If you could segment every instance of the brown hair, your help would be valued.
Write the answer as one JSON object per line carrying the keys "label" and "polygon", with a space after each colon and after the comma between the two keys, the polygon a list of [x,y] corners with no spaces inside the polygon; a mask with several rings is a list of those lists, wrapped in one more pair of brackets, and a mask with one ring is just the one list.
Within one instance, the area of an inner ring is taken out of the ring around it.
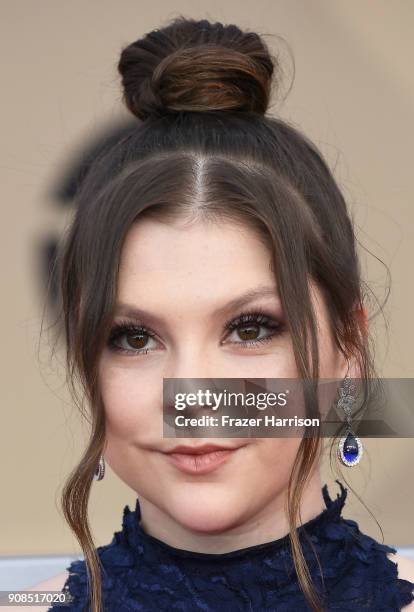
{"label": "brown hair", "polygon": [[[355,356],[363,380],[367,381],[375,373],[367,334],[362,334],[357,313],[364,300],[355,236],[344,198],[319,150],[305,135],[284,120],[266,115],[272,91],[279,85],[281,67],[259,34],[241,31],[237,26],[179,17],[167,26],[151,32],[122,49],[118,67],[122,78],[125,105],[140,121],[122,138],[95,158],[76,196],[76,214],[62,241],[58,259],[62,328],[65,333],[67,380],[75,401],[91,426],[89,442],[80,461],[66,480],[61,499],[64,516],[83,549],[88,573],[93,612],[102,611],[100,563],[89,528],[87,509],[93,474],[105,444],[105,419],[98,383],[98,363],[111,327],[121,249],[130,225],[146,216],[171,221],[178,219],[228,219],[250,226],[269,249],[300,377],[318,382],[319,362],[315,316],[310,298],[309,277],[317,283],[325,299],[335,345],[343,354]],[[289,519],[291,545],[299,582],[313,611],[323,610],[323,602],[314,589],[297,533],[301,497],[322,450],[320,436],[303,437],[289,478],[287,511]],[[306,399],[308,414],[317,414],[316,384],[312,384]],[[86,398],[90,408],[84,412],[82,401]]]}

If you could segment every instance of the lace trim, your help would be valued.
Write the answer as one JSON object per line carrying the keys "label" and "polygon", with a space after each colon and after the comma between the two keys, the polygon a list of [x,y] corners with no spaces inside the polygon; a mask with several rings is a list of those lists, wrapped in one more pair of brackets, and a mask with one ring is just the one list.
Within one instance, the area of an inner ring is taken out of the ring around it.
{"label": "lace trim", "polygon": [[[140,509],[138,499],[134,511],[125,505],[121,531],[115,532],[111,544],[96,548],[102,564],[102,584],[104,599],[109,611],[148,610],[216,611],[220,609],[243,612],[268,610],[304,612],[309,609],[296,577],[288,535],[275,541],[222,554],[198,553],[175,548],[147,534],[139,524]],[[414,584],[398,577],[398,565],[386,556],[388,552],[396,552],[395,548],[378,542],[360,531],[357,522],[341,517],[347,493],[341,482],[336,480],[342,490],[334,501],[330,498],[325,484],[322,490],[327,509],[298,528],[303,553],[309,568],[315,589],[321,594],[326,586],[326,603],[328,611],[363,610],[396,612],[414,600]],[[68,578],[63,589],[75,598],[71,606],[55,606],[48,610],[69,610],[79,612],[87,609],[88,597],[87,573],[84,559],[70,563]],[[315,554],[319,557],[322,574]]]}

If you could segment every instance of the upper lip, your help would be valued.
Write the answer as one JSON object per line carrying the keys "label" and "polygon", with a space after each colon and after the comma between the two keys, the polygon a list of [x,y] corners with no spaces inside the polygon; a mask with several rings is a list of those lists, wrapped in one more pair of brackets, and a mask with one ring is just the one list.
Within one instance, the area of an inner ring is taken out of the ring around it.
{"label": "upper lip", "polygon": [[173,453],[190,454],[202,454],[210,452],[228,450],[235,450],[240,447],[221,446],[212,444],[206,444],[202,445],[196,446],[191,446],[179,445],[171,449],[163,452],[169,454]]}

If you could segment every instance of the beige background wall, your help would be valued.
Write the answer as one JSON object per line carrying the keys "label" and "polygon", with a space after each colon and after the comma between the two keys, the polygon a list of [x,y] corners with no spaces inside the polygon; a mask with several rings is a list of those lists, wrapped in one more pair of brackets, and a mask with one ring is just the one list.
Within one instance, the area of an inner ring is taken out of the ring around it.
{"label": "beige background wall", "polygon": [[[39,285],[38,266],[39,247],[50,235],[60,231],[69,218],[54,202],[50,190],[69,155],[113,120],[127,115],[120,103],[121,92],[116,67],[121,47],[180,13],[188,16],[230,22],[268,34],[269,45],[286,53],[270,35],[280,34],[288,41],[296,61],[296,75],[293,89],[283,107],[273,109],[302,128],[325,153],[347,198],[359,228],[359,240],[390,267],[393,288],[385,312],[389,322],[388,345],[383,321],[379,317],[375,326],[379,369],[385,376],[413,377],[412,264],[414,251],[413,158],[413,103],[414,99],[413,42],[414,3],[409,0],[321,0],[189,1],[75,0],[1,0],[2,107],[1,174],[1,252],[2,358],[0,554],[78,552],[78,548],[55,504],[64,479],[79,454],[85,434],[65,388],[62,356],[50,366],[45,338],[38,356],[37,347],[44,296]],[[414,489],[411,469],[414,458],[413,439],[381,440],[364,440],[367,451],[359,468],[345,474],[383,527],[385,541],[399,545],[414,545]],[[97,544],[106,544],[120,525],[123,505],[134,503],[135,495],[108,470],[105,480],[94,485],[90,514]],[[380,540],[379,528],[351,492],[344,515],[358,520],[361,528]],[[371,256],[362,255],[367,277],[380,299],[384,297],[386,282],[385,269]],[[324,476],[333,497],[339,490],[326,469]]]}

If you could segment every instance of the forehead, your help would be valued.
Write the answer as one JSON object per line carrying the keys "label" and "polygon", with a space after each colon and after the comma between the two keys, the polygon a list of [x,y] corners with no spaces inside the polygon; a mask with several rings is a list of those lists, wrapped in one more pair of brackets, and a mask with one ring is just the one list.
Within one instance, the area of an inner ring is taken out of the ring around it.
{"label": "forehead", "polygon": [[253,283],[274,282],[274,276],[270,267],[271,254],[251,229],[229,221],[217,222],[198,221],[188,225],[167,224],[152,220],[144,219],[135,223],[130,229],[126,237],[121,255],[118,292],[125,298],[141,286],[147,289],[159,287],[169,291],[183,291],[188,284],[202,292],[218,291],[224,286],[230,288]]}
{"label": "forehead", "polygon": [[[283,316],[277,284],[271,265],[271,253],[251,228],[228,220],[223,222],[199,221],[188,225],[170,224],[148,219],[141,219],[130,228],[122,249],[118,281],[117,302],[140,307],[163,318],[191,319],[192,315],[198,320],[222,309],[247,291],[261,287],[272,288],[261,301],[274,306],[279,315]],[[315,283],[310,279],[311,297],[319,323],[323,324],[326,315],[324,301]]]}

